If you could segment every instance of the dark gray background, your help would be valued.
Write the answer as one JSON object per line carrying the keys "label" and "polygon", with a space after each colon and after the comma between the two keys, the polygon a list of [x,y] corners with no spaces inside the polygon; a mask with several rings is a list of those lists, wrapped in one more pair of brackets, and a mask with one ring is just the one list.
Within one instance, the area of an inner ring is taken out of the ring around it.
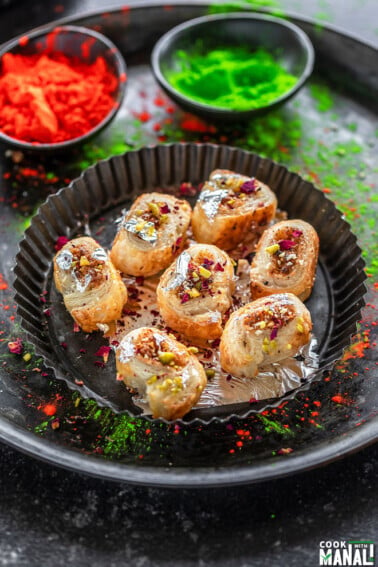
{"label": "dark gray background", "polygon": [[[275,482],[229,489],[183,490],[151,489],[101,481],[59,469],[25,456],[5,446],[0,446],[0,565],[33,567],[88,566],[92,567],[129,565],[135,567],[176,566],[198,566],[241,567],[245,566],[310,567],[318,565],[319,541],[325,539],[369,539],[377,542],[378,527],[377,476],[378,447],[374,446],[326,467]],[[279,0],[278,5],[285,9],[335,25],[377,45],[378,31],[378,0]],[[1,2],[0,40],[4,41],[37,25],[46,23],[55,18],[98,8],[107,9],[124,3],[94,1],[16,2]],[[65,7],[63,12],[56,13],[56,4]]]}

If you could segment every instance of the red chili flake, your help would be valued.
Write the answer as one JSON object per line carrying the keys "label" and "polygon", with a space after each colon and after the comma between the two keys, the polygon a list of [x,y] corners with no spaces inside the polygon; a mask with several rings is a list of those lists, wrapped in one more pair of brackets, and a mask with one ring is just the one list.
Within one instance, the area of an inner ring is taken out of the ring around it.
{"label": "red chili flake", "polygon": [[55,243],[54,248],[57,251],[59,251],[63,246],[69,242],[69,239],[65,236],[59,236]]}
{"label": "red chili flake", "polygon": [[181,297],[181,304],[183,304],[189,301],[190,297],[189,293],[184,293]]}
{"label": "red chili flake", "polygon": [[289,240],[280,240],[278,243],[280,247],[280,250],[289,250],[295,246],[297,244],[293,241]]}
{"label": "red chili flake", "polygon": [[80,331],[80,329],[79,325],[75,322],[74,321],[73,332],[76,333]]}
{"label": "red chili flake", "polygon": [[243,183],[241,187],[240,188],[240,192],[247,194],[250,194],[256,192],[258,185],[255,179],[256,178],[251,178],[251,179]]}
{"label": "red chili flake", "polygon": [[170,208],[169,208],[168,204],[165,203],[164,205],[160,206],[160,213],[163,214],[167,214],[171,212]]}
{"label": "red chili flake", "polygon": [[98,367],[103,368],[105,367],[105,363],[101,361],[96,361],[95,360],[94,365]]}
{"label": "red chili flake", "polygon": [[61,344],[60,342],[60,346],[64,349],[67,349],[67,345],[68,346],[66,342],[62,342]]}
{"label": "red chili flake", "polygon": [[22,354],[23,350],[23,344],[21,339],[19,338],[18,337],[15,341],[9,342],[8,343],[8,348],[10,353],[15,354]]}
{"label": "red chili flake", "polygon": [[255,403],[259,401],[255,398],[251,397],[249,400],[249,403]]}
{"label": "red chili flake", "polygon": [[43,311],[44,315],[48,317],[51,316],[51,312],[50,309],[44,309]]}

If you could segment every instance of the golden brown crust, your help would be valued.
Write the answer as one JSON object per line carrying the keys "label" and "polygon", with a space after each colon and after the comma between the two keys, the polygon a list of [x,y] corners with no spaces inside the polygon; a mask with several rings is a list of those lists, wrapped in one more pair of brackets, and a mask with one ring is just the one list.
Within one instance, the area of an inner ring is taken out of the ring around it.
{"label": "golden brown crust", "polygon": [[274,218],[277,205],[277,200],[275,195],[268,186],[256,179],[241,175],[229,170],[214,170],[210,175],[209,179],[204,185],[198,200],[194,208],[192,218],[192,229],[196,241],[215,245],[224,250],[230,250],[234,248],[244,240],[253,226],[258,227],[265,226]]}
{"label": "golden brown crust", "polygon": [[124,380],[127,387],[137,391],[146,398],[150,407],[154,418],[162,417],[168,420],[177,419],[184,416],[197,402],[208,381],[203,367],[196,357],[185,346],[170,335],[162,331],[148,327],[142,327],[127,334],[122,340],[116,351],[116,363],[118,377]]}
{"label": "golden brown crust", "polygon": [[113,263],[123,273],[135,276],[148,276],[153,275],[166,268],[184,248],[192,211],[188,202],[167,194],[157,193],[140,194],[126,214],[112,245],[110,256]]}
{"label": "golden brown crust", "polygon": [[310,313],[300,300],[294,295],[290,293],[284,293],[258,299],[244,306],[233,313],[226,324],[220,343],[220,359],[223,370],[239,377],[254,377],[262,366],[276,362],[295,355],[300,347],[309,342],[312,325]]}
{"label": "golden brown crust", "polygon": [[54,257],[54,280],[58,291],[62,293],[65,306],[81,329],[86,332],[99,330],[99,325],[107,325],[120,318],[123,307],[127,300],[127,291],[118,271],[114,268],[105,251],[94,239],[87,237],[81,237],[69,241]]}
{"label": "golden brown crust", "polygon": [[254,258],[251,265],[250,276],[251,297],[255,299],[276,293],[287,292],[295,293],[303,302],[307,299],[311,293],[315,278],[319,247],[319,238],[314,228],[308,223],[302,220],[294,219],[279,222],[268,228],[263,234],[258,244]]}
{"label": "golden brown crust", "polygon": [[185,335],[186,337],[209,340],[220,337],[223,329],[223,317],[231,305],[235,284],[233,265],[227,253],[212,245],[196,244],[184,251],[179,257],[166,271],[161,278],[157,290],[157,299],[160,313],[168,326]]}

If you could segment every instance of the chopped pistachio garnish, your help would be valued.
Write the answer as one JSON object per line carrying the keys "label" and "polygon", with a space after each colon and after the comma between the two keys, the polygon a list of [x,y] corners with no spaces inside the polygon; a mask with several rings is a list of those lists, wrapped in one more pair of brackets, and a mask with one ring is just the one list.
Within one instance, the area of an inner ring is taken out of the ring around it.
{"label": "chopped pistachio garnish", "polygon": [[280,249],[279,244],[273,244],[273,245],[266,247],[265,250],[268,253],[272,255],[278,251]]}
{"label": "chopped pistachio garnish", "polygon": [[135,225],[135,230],[139,232],[142,230],[147,223],[148,222],[143,220],[139,222]]}
{"label": "chopped pistachio garnish", "polygon": [[202,266],[200,266],[198,272],[199,270],[199,273],[203,278],[208,279],[210,278],[212,274],[211,271],[206,268]]}
{"label": "chopped pistachio garnish", "polygon": [[166,365],[170,365],[173,361],[174,363],[175,355],[173,352],[161,352],[161,350],[158,354],[159,361],[163,364]]}
{"label": "chopped pistachio garnish", "polygon": [[187,350],[192,354],[196,354],[200,351],[199,350],[198,348],[194,346],[189,346]]}
{"label": "chopped pistachio garnish", "polygon": [[191,288],[188,292],[190,297],[193,298],[199,297],[201,295],[199,291],[199,290],[194,287],[195,288]]}
{"label": "chopped pistachio garnish", "polygon": [[161,217],[160,216],[160,210],[159,206],[155,203],[151,202],[148,203],[148,208],[153,215],[157,218]]}
{"label": "chopped pistachio garnish", "polygon": [[90,262],[86,256],[81,256],[80,259],[80,264],[81,268],[82,266],[86,266],[90,265]]}

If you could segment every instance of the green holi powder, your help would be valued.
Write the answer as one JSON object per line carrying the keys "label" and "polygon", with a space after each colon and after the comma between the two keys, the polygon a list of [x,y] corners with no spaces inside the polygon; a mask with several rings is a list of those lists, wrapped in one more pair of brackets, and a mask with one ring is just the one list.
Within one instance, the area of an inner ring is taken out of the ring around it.
{"label": "green holi powder", "polygon": [[264,49],[259,49],[253,52],[245,47],[226,47],[212,50],[205,53],[200,41],[190,54],[180,49],[177,53],[177,69],[167,72],[167,79],[175,89],[187,97],[200,103],[221,108],[241,111],[260,108],[268,105],[287,92],[296,84],[297,78],[286,71],[277,61],[271,53]]}
{"label": "green holi powder", "polygon": [[310,84],[310,90],[311,94],[317,102],[317,109],[321,112],[325,112],[330,110],[333,106],[333,99],[331,95],[330,90],[327,86],[318,84]]}
{"label": "green holi powder", "polygon": [[294,434],[290,429],[286,428],[279,423],[270,419],[269,420],[266,416],[260,415],[256,416],[260,419],[264,426],[267,432],[272,431],[273,431],[283,435],[292,435]]}

